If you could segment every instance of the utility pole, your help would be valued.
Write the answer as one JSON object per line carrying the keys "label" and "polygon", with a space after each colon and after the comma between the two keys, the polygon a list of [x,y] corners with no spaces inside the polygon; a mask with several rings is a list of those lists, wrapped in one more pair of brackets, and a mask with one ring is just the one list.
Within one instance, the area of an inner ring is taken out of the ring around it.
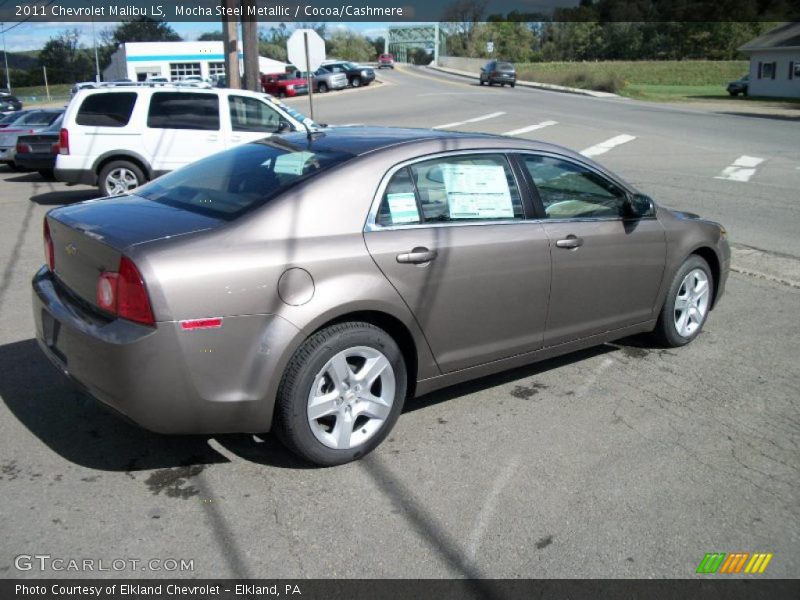
{"label": "utility pole", "polygon": [[48,103],[51,99],[47,77],[47,75],[46,66],[43,66],[43,73],[44,81],[46,92]]}
{"label": "utility pole", "polygon": [[94,53],[96,72],[96,83],[100,84],[101,78],[99,64],[98,52],[96,39],[95,28],[95,24],[93,14],[91,19],[92,27],[92,35],[93,41]]}
{"label": "utility pole", "polygon": [[6,79],[6,88],[8,92],[11,92],[11,88],[10,75],[7,57],[6,45],[5,40],[5,24],[0,22],[0,28],[2,31],[2,38],[4,58]]}
{"label": "utility pole", "polygon": [[242,30],[244,61],[244,67],[245,83],[246,89],[257,92],[262,90],[260,76],[258,46],[258,22],[255,14],[256,0],[242,0],[241,4],[243,9],[242,24]]}
{"label": "utility pole", "polygon": [[238,45],[238,25],[236,17],[230,17],[230,12],[234,10],[239,4],[238,0],[220,0],[226,11],[227,15],[223,15],[223,38],[225,62],[226,82],[227,87],[231,89],[241,89],[241,84]]}

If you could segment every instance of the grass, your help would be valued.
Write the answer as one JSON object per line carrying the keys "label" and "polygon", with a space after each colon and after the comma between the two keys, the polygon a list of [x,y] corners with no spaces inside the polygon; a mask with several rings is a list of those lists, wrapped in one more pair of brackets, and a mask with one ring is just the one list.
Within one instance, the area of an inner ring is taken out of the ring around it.
{"label": "grass", "polygon": [[679,101],[723,95],[728,82],[739,78],[748,71],[748,61],[721,61],[687,60],[683,61],[623,61],[527,63],[517,65],[518,79],[612,92],[639,99],[663,101]]}
{"label": "grass", "polygon": [[[45,86],[18,87],[13,87],[12,89],[15,96],[22,100],[25,106],[43,104],[48,102]],[[69,84],[55,84],[49,86],[51,100],[59,100],[68,98],[72,86]]]}

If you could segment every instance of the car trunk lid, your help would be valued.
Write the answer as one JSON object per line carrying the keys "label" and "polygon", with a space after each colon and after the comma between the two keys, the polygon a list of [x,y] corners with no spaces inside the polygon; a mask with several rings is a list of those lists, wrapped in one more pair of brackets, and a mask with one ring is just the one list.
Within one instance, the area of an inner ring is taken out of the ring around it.
{"label": "car trunk lid", "polygon": [[105,271],[117,271],[124,250],[134,245],[218,227],[223,221],[218,219],[132,196],[86,202],[50,211],[47,217],[54,253],[54,270],[60,281],[84,301],[96,306],[96,286],[101,273]]}

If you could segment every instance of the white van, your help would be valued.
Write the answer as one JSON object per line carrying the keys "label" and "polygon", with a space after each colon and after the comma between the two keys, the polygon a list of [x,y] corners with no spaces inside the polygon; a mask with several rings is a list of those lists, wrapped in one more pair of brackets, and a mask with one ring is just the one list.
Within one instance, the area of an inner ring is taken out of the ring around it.
{"label": "white van", "polygon": [[276,133],[317,127],[310,119],[268,95],[249,91],[225,89],[208,90],[179,87],[137,87],[80,90],[67,106],[60,135],[59,152],[55,167],[55,178],[63,182],[97,185],[105,196],[122,194],[162,174],[227,148],[263,138]]}

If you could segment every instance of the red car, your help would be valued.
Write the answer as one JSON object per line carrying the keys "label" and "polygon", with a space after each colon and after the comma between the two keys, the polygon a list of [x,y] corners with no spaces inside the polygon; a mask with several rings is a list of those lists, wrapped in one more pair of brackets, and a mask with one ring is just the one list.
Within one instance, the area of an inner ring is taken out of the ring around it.
{"label": "red car", "polygon": [[379,56],[378,63],[378,68],[388,67],[394,69],[394,56],[389,53],[384,53]]}
{"label": "red car", "polygon": [[298,78],[292,73],[276,73],[272,74],[261,74],[261,80],[263,91],[269,94],[281,98],[308,94],[308,89],[307,80]]}

